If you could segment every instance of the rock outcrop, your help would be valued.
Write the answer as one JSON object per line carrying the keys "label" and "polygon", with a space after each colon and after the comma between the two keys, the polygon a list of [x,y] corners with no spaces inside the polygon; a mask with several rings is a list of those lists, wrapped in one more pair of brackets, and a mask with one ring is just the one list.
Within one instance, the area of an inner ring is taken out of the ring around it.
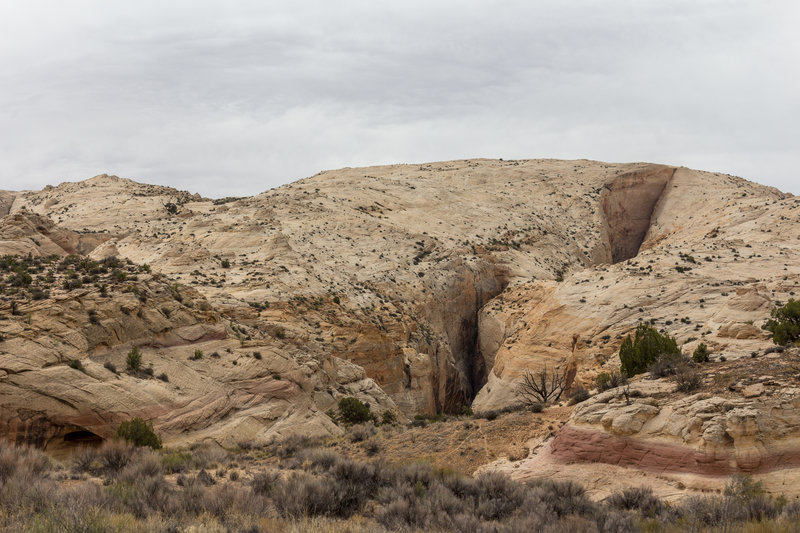
{"label": "rock outcrop", "polygon": [[[598,371],[619,368],[617,353],[622,339],[642,321],[651,322],[677,339],[689,356],[700,341],[729,358],[743,357],[770,344],[769,334],[760,329],[773,306],[792,297],[800,278],[799,199],[734,179],[708,175],[680,168],[671,173],[659,170],[652,175],[651,182],[640,172],[626,174],[604,197],[605,214],[618,218],[610,223],[612,250],[602,263],[574,269],[560,282],[537,279],[516,283],[482,309],[479,322],[488,326],[480,333],[484,359],[494,363],[486,386],[478,394],[473,407],[479,410],[500,408],[516,402],[514,387],[525,369],[539,369],[544,365],[575,373],[577,385],[589,388]],[[631,202],[640,206],[641,213],[625,214],[621,206],[627,193]],[[646,219],[649,225],[641,243],[638,236]],[[635,249],[638,254],[615,263]],[[626,245],[619,244],[626,235],[632,239]]]}
{"label": "rock outcrop", "polygon": [[[152,420],[168,444],[177,444],[209,439],[227,447],[243,442],[268,442],[293,434],[325,436],[342,432],[322,410],[334,407],[338,396],[349,395],[370,402],[377,413],[396,406],[358,366],[332,356],[320,360],[308,357],[287,346],[256,340],[239,339],[245,327],[217,313],[195,289],[174,283],[142,267],[113,260],[99,263],[71,256],[29,260],[30,271],[39,272],[29,283],[18,287],[13,277],[0,311],[0,435],[12,441],[35,444],[55,454],[79,445],[98,443],[113,436],[118,423],[137,416]],[[141,368],[130,368],[127,355],[134,347],[141,351]]]}
{"label": "rock outcrop", "polygon": [[[800,352],[791,349],[775,359],[764,355],[733,363],[706,363],[704,392],[689,394],[680,393],[670,379],[651,380],[645,375],[629,385],[597,394],[575,407],[569,420],[547,440],[532,444],[533,451],[529,457],[515,463],[497,463],[486,468],[506,471],[521,479],[561,477],[580,481],[600,498],[618,489],[632,479],[653,487],[663,496],[679,498],[706,491],[721,489],[733,474],[748,474],[763,482],[769,491],[796,497],[800,492],[792,483],[800,476],[800,388],[796,387],[795,366]],[[743,378],[730,382],[734,372]],[[614,481],[607,476],[615,472],[618,479]]]}

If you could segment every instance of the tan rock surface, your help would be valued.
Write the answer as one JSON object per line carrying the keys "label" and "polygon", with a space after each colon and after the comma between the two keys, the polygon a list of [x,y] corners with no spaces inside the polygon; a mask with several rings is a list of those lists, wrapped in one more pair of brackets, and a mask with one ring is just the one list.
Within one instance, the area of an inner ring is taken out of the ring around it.
{"label": "tan rock surface", "polygon": [[[357,395],[381,410],[398,406],[404,413],[456,411],[469,404],[478,411],[516,404],[515,384],[526,368],[571,368],[577,383],[589,387],[597,372],[618,367],[617,351],[623,336],[647,319],[677,338],[687,354],[700,342],[734,362],[771,344],[760,326],[776,302],[785,301],[795,292],[800,274],[800,199],[735,177],[661,165],[541,160],[509,161],[467,160],[416,165],[399,165],[330,171],[248,198],[213,201],[183,192],[104,175],[35,192],[7,193],[0,199],[10,212],[0,225],[0,253],[87,253],[98,259],[119,254],[198,291],[224,326],[228,339],[203,340],[193,323],[156,333],[164,362],[180,352],[169,370],[197,384],[180,408],[161,397],[163,385],[149,382],[141,390],[148,401],[158,425],[176,438],[266,438],[306,427],[335,432],[324,413],[343,395]],[[665,434],[670,446],[702,452],[723,450],[743,466],[756,457],[773,457],[758,446],[763,424],[754,427],[743,403],[727,413],[655,405],[639,402],[606,411],[597,421],[569,424],[614,440]],[[26,354],[8,365],[6,381],[23,365],[46,372],[55,352],[50,332],[22,348],[16,320],[3,345]],[[208,344],[204,351],[232,349],[221,367],[203,359],[205,381],[193,378],[186,358],[193,350],[170,343]],[[94,343],[64,332],[62,341],[77,353]],[[292,376],[289,383],[272,383],[274,370]],[[123,340],[108,348],[118,359],[125,350]],[[785,421],[793,416],[793,398],[780,413]],[[243,355],[257,350],[265,364]],[[29,212],[53,221],[37,224]],[[780,441],[791,451],[793,436]]]}
{"label": "tan rock surface", "polygon": [[[800,274],[800,218],[797,211],[799,199],[731,178],[678,168],[655,204],[639,254],[624,261],[573,269],[560,284],[549,280],[532,280],[514,285],[481,310],[480,323],[503,324],[506,338],[499,342],[496,325],[481,345],[496,352],[482,354],[486,360],[494,361],[493,375],[474,401],[476,410],[499,408],[514,402],[516,396],[510,393],[526,368],[576,366],[578,381],[588,387],[598,369],[619,367],[617,352],[623,336],[634,330],[638,321],[652,321],[677,339],[689,356],[698,342],[705,342],[712,350],[734,359],[771,345],[770,335],[759,328],[776,302],[785,302],[795,291]],[[630,179],[624,179],[620,194],[633,194],[630,200],[640,202]],[[649,180],[660,183],[664,176],[658,175]],[[627,228],[621,235],[631,235]]]}
{"label": "tan rock surface", "polygon": [[[151,264],[154,269],[197,288],[225,314],[246,303],[279,303],[284,314],[249,313],[249,323],[294,329],[297,337],[316,343],[316,349],[357,362],[408,412],[459,411],[485,382],[494,354],[481,354],[478,336],[479,309],[509,284],[532,279],[555,279],[557,272],[612,261],[612,247],[623,250],[644,231],[642,212],[622,208],[624,197],[605,188],[616,180],[625,191],[644,181],[644,188],[631,193],[651,203],[673,171],[671,167],[642,164],[619,165],[584,161],[505,161],[471,160],[417,165],[400,165],[328,172],[252,197],[219,204],[174,190],[103,175],[87,181],[18,194],[10,210],[27,209],[54,219],[60,226],[104,234],[123,257]],[[576,324],[591,324],[591,319],[575,315]],[[604,209],[617,217],[610,229]],[[230,270],[221,268],[222,259],[232,262]],[[165,206],[174,204],[176,213],[170,215]],[[244,321],[247,307],[236,310]],[[552,356],[564,355],[557,346]],[[341,304],[331,305],[335,295]]]}
{"label": "tan rock surface", "polygon": [[[138,416],[150,419],[168,444],[184,444],[207,439],[229,447],[241,442],[267,442],[293,434],[325,436],[342,432],[322,411],[335,405],[337,397],[351,395],[370,402],[377,413],[397,407],[359,366],[332,356],[318,360],[264,341],[237,339],[244,327],[215,313],[205,299],[194,289],[172,283],[158,274],[150,274],[135,265],[122,265],[119,270],[128,274],[125,281],[113,281],[114,276],[99,275],[106,294],[91,282],[70,290],[60,287],[68,278],[70,269],[62,269],[58,259],[45,263],[32,284],[49,290],[49,297],[30,301],[6,296],[0,307],[0,436],[13,441],[34,443],[56,454],[75,445],[112,437],[119,422]],[[133,346],[141,347],[143,363],[140,372],[126,369],[126,355]]]}

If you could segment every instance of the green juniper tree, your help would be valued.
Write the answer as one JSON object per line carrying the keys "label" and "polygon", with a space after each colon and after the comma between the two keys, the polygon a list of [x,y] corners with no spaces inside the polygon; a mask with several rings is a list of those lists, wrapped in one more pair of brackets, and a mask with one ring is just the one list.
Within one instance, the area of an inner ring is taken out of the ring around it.
{"label": "green juniper tree", "polygon": [[629,377],[647,371],[649,366],[663,356],[680,356],[680,351],[674,338],[661,334],[653,327],[643,323],[638,325],[633,339],[629,335],[624,339],[619,352],[622,373]]}
{"label": "green juniper tree", "polygon": [[771,317],[763,328],[773,333],[773,340],[775,344],[781,345],[785,345],[793,343],[800,339],[800,300],[789,299],[789,301],[783,306],[772,310]]}

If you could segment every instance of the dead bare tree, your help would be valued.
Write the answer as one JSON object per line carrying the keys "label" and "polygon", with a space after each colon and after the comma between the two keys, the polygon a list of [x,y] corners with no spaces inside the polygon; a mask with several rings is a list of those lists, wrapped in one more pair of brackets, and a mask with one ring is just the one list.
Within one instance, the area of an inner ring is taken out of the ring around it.
{"label": "dead bare tree", "polygon": [[626,403],[626,405],[630,405],[631,404],[630,397],[630,384],[625,383],[627,384],[623,387],[621,392],[625,399]]}
{"label": "dead bare tree", "polygon": [[545,365],[541,370],[535,373],[530,370],[526,370],[517,388],[517,392],[521,396],[523,404],[527,406],[558,401],[562,394],[565,386],[565,374],[555,369],[550,371]]}

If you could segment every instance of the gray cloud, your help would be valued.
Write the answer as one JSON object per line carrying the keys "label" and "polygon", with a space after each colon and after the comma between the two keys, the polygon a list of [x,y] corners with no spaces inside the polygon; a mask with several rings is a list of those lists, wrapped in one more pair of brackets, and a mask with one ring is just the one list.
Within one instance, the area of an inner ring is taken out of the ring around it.
{"label": "gray cloud", "polygon": [[694,1],[522,1],[358,2],[62,2],[35,0],[2,8],[0,34],[0,189],[32,188],[107,172],[144,181],[163,183],[213,196],[252,194],[329,168],[472,157],[547,157],[660,162],[731,173],[800,194],[799,130],[800,42],[794,37],[800,14],[794,2]]}

